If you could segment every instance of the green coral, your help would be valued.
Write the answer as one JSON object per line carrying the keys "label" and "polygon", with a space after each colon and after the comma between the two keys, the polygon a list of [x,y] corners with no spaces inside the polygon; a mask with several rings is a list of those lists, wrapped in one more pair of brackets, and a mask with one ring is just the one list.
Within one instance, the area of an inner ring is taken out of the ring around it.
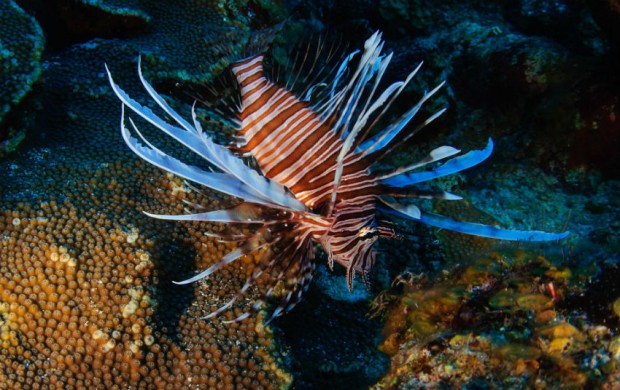
{"label": "green coral", "polygon": [[24,97],[31,91],[33,85],[39,78],[41,74],[41,65],[40,60],[44,45],[44,38],[43,33],[38,23],[11,0],[1,0],[0,5],[0,84],[3,88],[0,92],[0,154],[15,146],[16,136],[23,137],[23,133],[10,127],[6,122],[8,114],[23,101]]}
{"label": "green coral", "polygon": [[117,15],[130,16],[137,17],[142,19],[146,22],[149,22],[151,19],[149,15],[138,9],[128,7],[123,5],[116,5],[112,4],[108,1],[100,0],[79,0],[78,2],[84,5],[89,6],[95,7],[104,11]]}

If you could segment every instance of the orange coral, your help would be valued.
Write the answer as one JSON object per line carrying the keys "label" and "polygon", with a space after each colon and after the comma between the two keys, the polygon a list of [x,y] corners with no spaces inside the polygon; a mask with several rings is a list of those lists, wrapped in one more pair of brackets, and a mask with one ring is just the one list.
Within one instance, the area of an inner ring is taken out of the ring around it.
{"label": "orange coral", "polygon": [[[47,190],[67,193],[65,201],[22,202],[0,211],[0,382],[11,388],[35,386],[57,386],[65,388],[103,387],[116,388],[129,386],[167,388],[196,385],[224,388],[242,387],[275,388],[289,382],[291,377],[279,369],[271,355],[273,350],[270,332],[254,317],[244,322],[225,325],[218,321],[204,321],[198,317],[221,297],[234,293],[245,278],[245,269],[239,268],[220,273],[210,284],[199,284],[187,288],[172,285],[169,279],[181,277],[174,256],[190,267],[192,256],[200,263],[212,263],[229,249],[202,234],[204,226],[176,226],[152,222],[132,209],[142,209],[146,199],[156,199],[164,209],[179,207],[178,199],[187,197],[197,201],[196,194],[184,192],[181,182],[144,166],[139,167],[142,176],[136,177],[133,165],[119,162],[88,174],[86,170],[59,167],[51,172],[67,180],[58,180]],[[66,183],[80,191],[71,192]]]}

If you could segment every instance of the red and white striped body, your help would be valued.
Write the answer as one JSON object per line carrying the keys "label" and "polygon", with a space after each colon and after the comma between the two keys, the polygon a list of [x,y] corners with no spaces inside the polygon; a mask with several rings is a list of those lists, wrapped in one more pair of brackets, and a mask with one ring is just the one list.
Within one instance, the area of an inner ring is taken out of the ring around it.
{"label": "red and white striped body", "polygon": [[[489,138],[486,148],[461,154],[459,149],[446,145],[434,149],[417,162],[385,172],[371,172],[370,168],[442,114],[446,109],[440,110],[420,122],[412,129],[402,132],[424,104],[444,83],[423,94],[417,103],[382,129],[377,129],[383,116],[420,68],[416,68],[404,79],[383,88],[379,85],[393,54],[381,54],[384,42],[379,31],[366,40],[363,50],[350,53],[334,71],[333,79],[308,87],[311,95],[315,86],[328,86],[319,109],[263,76],[263,55],[251,57],[234,64],[232,69],[241,90],[240,122],[239,135],[244,141],[234,148],[227,148],[214,142],[203,130],[193,109],[191,123],[175,111],[144,78],[139,66],[138,74],[145,89],[155,102],[168,116],[165,120],[132,98],[114,82],[108,70],[111,88],[123,104],[121,133],[128,147],[142,159],[189,181],[241,200],[241,204],[225,209],[178,215],[146,214],[158,219],[182,221],[201,221],[246,226],[247,234],[227,230],[209,235],[220,240],[237,243],[236,248],[210,267],[177,284],[187,284],[203,279],[250,253],[262,256],[242,287],[226,304],[202,318],[211,318],[227,310],[266,272],[268,282],[261,298],[234,321],[242,320],[261,308],[280,283],[286,289],[271,318],[290,310],[301,298],[310,283],[315,265],[314,242],[320,243],[329,257],[330,266],[337,262],[346,268],[349,289],[355,273],[368,274],[374,263],[373,243],[380,237],[395,237],[394,232],[375,216],[376,209],[432,226],[478,236],[515,241],[551,241],[565,238],[569,232],[557,233],[512,230],[462,221],[423,211],[413,203],[399,203],[395,198],[459,200],[460,196],[441,191],[411,187],[476,166],[490,156],[494,145]],[[133,132],[125,125],[125,107],[211,164],[216,171],[204,170],[168,155],[144,138],[129,117]],[[253,156],[261,172],[249,167],[234,152]],[[359,53],[356,67],[349,67],[351,60]],[[138,133],[142,141],[133,137],[133,133]]]}
{"label": "red and white striped body", "polygon": [[[240,148],[241,153],[249,153],[254,157],[265,176],[280,183],[290,189],[294,196],[314,212],[322,216],[331,225],[327,230],[319,224],[312,235],[314,240],[320,242],[330,258],[330,262],[335,261],[348,268],[351,280],[355,271],[362,273],[369,271],[375,261],[372,246],[377,237],[375,212],[378,190],[376,179],[370,173],[368,164],[352,153],[345,156],[342,178],[336,190],[334,183],[338,155],[342,149],[344,142],[321,116],[312,110],[308,103],[302,101],[293,93],[265,78],[262,64],[263,56],[259,55],[244,60],[232,66],[232,70],[240,86],[242,102],[240,117],[241,123],[240,133],[245,142]],[[337,193],[333,209],[328,213],[326,205],[330,200],[334,189]]]}

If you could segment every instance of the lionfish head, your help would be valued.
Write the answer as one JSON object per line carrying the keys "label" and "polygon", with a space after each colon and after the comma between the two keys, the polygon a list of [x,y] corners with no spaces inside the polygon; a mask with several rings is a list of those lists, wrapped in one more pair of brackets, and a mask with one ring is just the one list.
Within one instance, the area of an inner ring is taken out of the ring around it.
{"label": "lionfish head", "polygon": [[[445,109],[417,122],[417,126],[408,126],[426,101],[440,89],[443,83],[426,93],[394,122],[379,128],[385,113],[403,91],[419,69],[419,64],[404,80],[382,87],[381,82],[393,55],[383,54],[381,34],[377,31],[365,43],[363,49],[345,56],[328,80],[322,80],[297,93],[267,77],[263,68],[263,55],[251,56],[235,63],[231,68],[240,92],[238,114],[229,120],[239,142],[232,147],[217,144],[203,130],[194,109],[190,121],[175,112],[144,78],[139,65],[138,72],[144,88],[170,120],[166,120],[131,98],[113,80],[108,69],[110,85],[122,103],[121,133],[128,147],[144,160],[189,181],[240,199],[241,203],[228,209],[181,215],[149,215],[155,218],[180,221],[209,221],[244,227],[244,233],[208,233],[217,240],[236,242],[236,249],[208,268],[179,284],[191,283],[204,278],[249,253],[261,253],[260,263],[249,276],[241,290],[224,305],[205,317],[210,318],[232,307],[236,300],[260,277],[269,274],[269,281],[261,298],[236,320],[240,320],[259,310],[266,299],[273,295],[276,283],[284,284],[287,292],[280,295],[280,302],[273,312],[272,318],[290,310],[300,299],[311,281],[315,264],[315,242],[327,253],[330,266],[336,263],[346,268],[349,289],[356,274],[367,275],[375,261],[374,243],[381,237],[393,237],[397,234],[385,223],[377,219],[377,211],[468,234],[506,240],[529,241],[557,240],[566,237],[568,232],[558,234],[539,231],[517,231],[461,221],[423,211],[415,204],[397,202],[399,198],[459,200],[459,196],[445,192],[419,189],[417,185],[464,170],[485,160],[491,153],[493,145],[491,139],[483,149],[464,153],[451,146],[437,147],[417,162],[388,171],[373,172],[375,164],[443,113]],[[129,117],[132,132],[125,123],[125,107],[208,162],[214,169],[206,171],[169,156],[144,138]],[[256,170],[245,164],[240,156],[251,156],[257,164]],[[323,91],[321,99],[310,99],[319,85]]]}

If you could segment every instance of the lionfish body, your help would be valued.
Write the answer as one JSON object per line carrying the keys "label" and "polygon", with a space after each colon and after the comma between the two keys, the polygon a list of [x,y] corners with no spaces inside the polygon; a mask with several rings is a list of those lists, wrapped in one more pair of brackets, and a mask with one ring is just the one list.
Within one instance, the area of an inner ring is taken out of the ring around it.
{"label": "lionfish body", "polygon": [[[387,172],[374,173],[372,165],[444,112],[440,110],[412,130],[403,131],[420,108],[442,85],[424,94],[420,101],[390,125],[370,135],[383,115],[418,70],[420,65],[405,79],[380,90],[379,84],[392,56],[381,54],[383,43],[378,32],[366,41],[355,70],[348,67],[356,51],[344,59],[328,89],[327,98],[314,105],[264,76],[263,55],[253,56],[234,64],[231,69],[238,83],[241,95],[237,133],[241,141],[230,149],[214,143],[203,131],[193,110],[191,124],[173,110],[143,77],[139,67],[140,78],[147,92],[176,124],[165,121],[131,98],[109,77],[113,89],[125,106],[212,164],[219,172],[205,171],[168,156],[144,139],[130,118],[130,123],[145,145],[138,142],[127,128],[123,109],[121,130],[126,143],[138,156],[155,165],[191,181],[241,199],[243,203],[229,209],[182,215],[148,215],[162,219],[218,222],[247,226],[252,233],[245,235],[212,235],[222,240],[237,241],[238,247],[221,260],[197,275],[180,283],[189,283],[204,278],[249,253],[262,253],[263,257],[242,288],[232,299],[205,318],[210,318],[229,308],[263,273],[268,273],[270,282],[261,299],[236,320],[246,318],[271,296],[278,281],[285,283],[287,290],[271,318],[291,309],[301,298],[311,279],[315,264],[313,243],[319,243],[328,255],[330,268],[334,262],[346,268],[349,289],[356,273],[366,276],[376,260],[373,245],[378,238],[396,236],[388,224],[377,219],[377,210],[463,233],[508,240],[529,241],[557,240],[566,237],[568,232],[556,234],[537,231],[517,231],[459,221],[422,211],[415,205],[398,203],[394,197],[458,200],[462,198],[445,192],[419,190],[414,185],[466,169],[486,159],[492,151],[492,141],[483,149],[460,154],[460,150],[447,146],[436,148],[419,162]],[[236,154],[254,157],[260,172],[248,167]],[[441,165],[433,164],[442,160],[448,160]]]}
{"label": "lionfish body", "polygon": [[[313,240],[320,243],[330,257],[330,265],[334,261],[347,268],[349,286],[355,272],[366,273],[374,264],[372,245],[378,236],[375,218],[377,197],[379,193],[376,178],[371,173],[367,161],[354,154],[348,154],[343,162],[340,183],[336,189],[335,182],[339,154],[343,148],[344,140],[331,128],[329,119],[325,120],[306,103],[301,101],[291,92],[266,79],[262,66],[263,56],[259,55],[234,64],[232,70],[240,86],[242,107],[240,115],[241,123],[240,133],[246,141],[240,151],[250,153],[256,160],[262,172],[266,177],[282,184],[311,211],[321,216],[322,221],[318,224],[313,220],[300,224],[310,231]],[[334,203],[330,212],[320,212],[331,203]]]}

